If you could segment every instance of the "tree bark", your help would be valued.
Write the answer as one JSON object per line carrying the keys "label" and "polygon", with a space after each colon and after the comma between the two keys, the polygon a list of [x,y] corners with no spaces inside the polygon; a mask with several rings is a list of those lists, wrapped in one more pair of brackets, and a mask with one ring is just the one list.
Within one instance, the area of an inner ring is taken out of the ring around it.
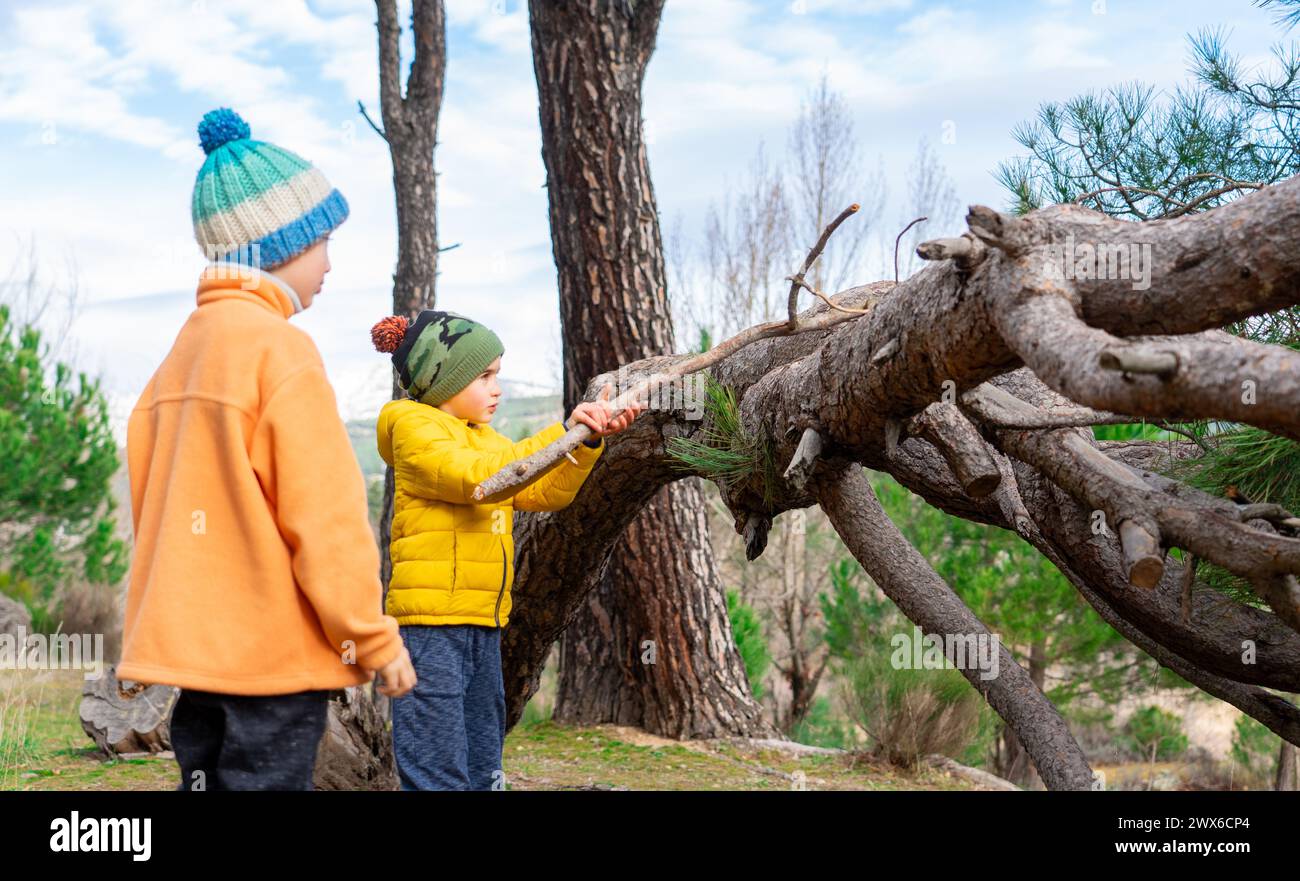
{"label": "tree bark", "polygon": [[[1010,726],[1004,728],[1000,734],[1002,760],[999,764],[998,770],[1001,776],[1023,788],[1031,788],[1037,775],[1030,761],[1030,756]],[[1031,644],[1028,671],[1031,680],[1040,691],[1045,689],[1046,665],[1045,647],[1041,639]]]}
{"label": "tree bark", "polygon": [[[666,287],[661,233],[642,132],[641,85],[654,45],[663,0],[556,3],[532,1],[530,17],[554,255],[559,284],[564,350],[564,412],[582,400],[588,378],[619,365],[673,352],[674,340]],[[686,738],[774,734],[751,695],[742,662],[734,644],[708,531],[704,499],[696,481],[663,484],[597,566],[602,570],[593,590],[578,605],[563,637],[555,719],[572,723],[634,724],[663,736]],[[525,663],[506,641],[505,667]]]}
{"label": "tree bark", "polygon": [[1284,741],[1280,746],[1279,751],[1278,764],[1274,786],[1275,791],[1295,791],[1297,787],[1297,775],[1296,746]]}

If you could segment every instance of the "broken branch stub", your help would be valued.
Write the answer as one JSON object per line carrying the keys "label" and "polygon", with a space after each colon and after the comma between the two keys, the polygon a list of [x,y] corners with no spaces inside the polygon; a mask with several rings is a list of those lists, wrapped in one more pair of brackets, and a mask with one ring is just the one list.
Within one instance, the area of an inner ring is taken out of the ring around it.
{"label": "broken branch stub", "polygon": [[952,402],[935,402],[908,422],[909,432],[924,438],[937,447],[966,492],[973,498],[983,498],[996,490],[1001,480],[1001,472],[987,445],[976,429]]}

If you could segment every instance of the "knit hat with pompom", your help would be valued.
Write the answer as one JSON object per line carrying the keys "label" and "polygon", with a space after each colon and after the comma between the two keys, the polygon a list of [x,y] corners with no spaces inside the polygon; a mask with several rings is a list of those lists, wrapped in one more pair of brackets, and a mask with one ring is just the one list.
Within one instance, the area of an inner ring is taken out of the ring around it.
{"label": "knit hat with pompom", "polygon": [[314,166],[294,153],[263,141],[253,140],[248,124],[229,107],[209,111],[198,125],[199,141],[207,157],[198,173],[192,197],[192,216],[196,239],[209,261],[232,262],[271,270],[306,251],[341,224],[350,213],[347,201]]}
{"label": "knit hat with pompom", "polygon": [[484,325],[452,312],[423,310],[412,324],[405,316],[386,317],[371,328],[371,340],[378,351],[392,354],[393,365],[399,372],[400,384],[414,400],[434,406],[443,403],[466,387],[505,351],[498,336]]}

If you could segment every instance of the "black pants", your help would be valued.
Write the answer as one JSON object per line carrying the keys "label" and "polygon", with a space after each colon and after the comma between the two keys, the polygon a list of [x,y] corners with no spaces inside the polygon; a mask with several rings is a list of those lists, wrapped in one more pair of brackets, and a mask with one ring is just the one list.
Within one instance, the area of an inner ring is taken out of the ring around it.
{"label": "black pants", "polygon": [[178,791],[211,790],[310,790],[318,747],[326,726],[328,690],[269,696],[243,696],[182,689],[173,709],[170,729],[172,745],[183,776]]}

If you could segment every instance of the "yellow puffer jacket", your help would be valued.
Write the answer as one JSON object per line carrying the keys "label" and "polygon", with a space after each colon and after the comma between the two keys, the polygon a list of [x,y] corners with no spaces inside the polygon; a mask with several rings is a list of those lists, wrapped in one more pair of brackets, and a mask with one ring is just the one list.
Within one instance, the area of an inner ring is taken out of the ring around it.
{"label": "yellow puffer jacket", "polygon": [[514,460],[530,455],[567,433],[559,420],[529,438],[515,443],[487,425],[473,424],[432,406],[408,399],[390,402],[381,409],[377,425],[378,448],[383,459],[394,468],[395,497],[389,553],[393,564],[385,610],[402,625],[474,624],[503,627],[508,623],[514,572],[512,528],[514,511],[552,511],[564,508],[572,501],[605,447],[579,446],[572,453],[577,465],[565,459],[509,499],[489,504],[471,504],[470,494],[477,485]]}

